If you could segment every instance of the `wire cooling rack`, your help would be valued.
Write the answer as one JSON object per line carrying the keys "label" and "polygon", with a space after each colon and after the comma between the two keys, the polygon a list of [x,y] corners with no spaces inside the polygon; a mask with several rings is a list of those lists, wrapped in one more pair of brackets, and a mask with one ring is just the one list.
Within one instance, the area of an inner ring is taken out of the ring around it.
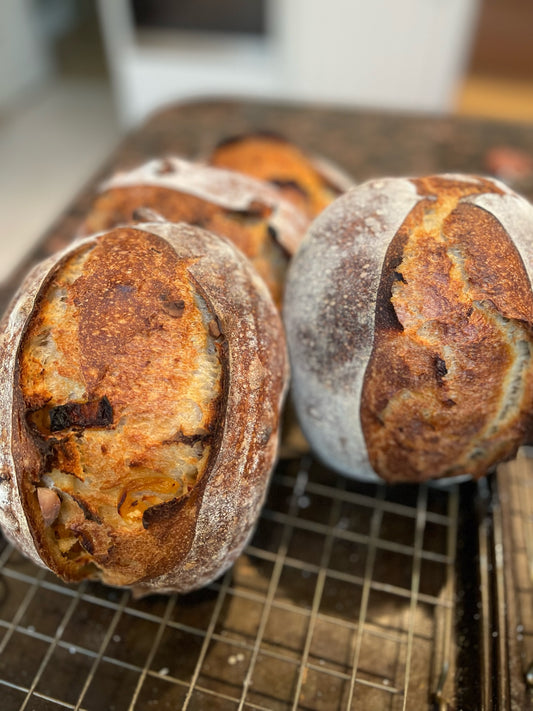
{"label": "wire cooling rack", "polygon": [[[470,708],[460,705],[465,662],[458,671],[455,664],[468,637],[456,609],[465,592],[457,585],[460,550],[460,488],[366,485],[336,476],[309,458],[281,462],[274,475],[268,498],[252,542],[230,572],[204,590],[184,596],[152,596],[135,601],[129,592],[92,583],[70,586],[61,584],[53,575],[34,566],[4,542],[0,560],[0,706],[4,711],[76,709],[87,711],[238,710],[271,711],[297,709],[316,711],[355,709],[386,711]],[[465,561],[476,579],[475,561]],[[464,659],[474,660],[477,655],[466,652]]]}

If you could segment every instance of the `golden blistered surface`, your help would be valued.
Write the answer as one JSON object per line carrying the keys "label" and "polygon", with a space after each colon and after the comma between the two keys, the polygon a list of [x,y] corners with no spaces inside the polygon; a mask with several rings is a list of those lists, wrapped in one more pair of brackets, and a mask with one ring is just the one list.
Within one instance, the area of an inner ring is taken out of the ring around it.
{"label": "golden blistered surface", "polygon": [[62,502],[56,519],[48,522],[49,541],[74,567],[93,565],[108,569],[121,564],[121,552],[127,558],[134,540],[147,534],[149,523],[147,512],[157,511],[157,507],[187,496],[204,474],[214,442],[217,417],[222,406],[222,359],[220,326],[188,274],[189,261],[179,258],[163,239],[132,229],[121,229],[99,238],[95,245],[83,248],[62,265],[48,285],[26,331],[20,353],[20,384],[27,410],[27,420],[35,441],[43,451],[44,468],[30,474],[37,486],[56,492]]}
{"label": "golden blistered surface", "polygon": [[361,418],[372,465],[379,474],[388,480],[416,480],[461,474],[482,475],[498,460],[512,455],[523,439],[533,396],[531,360],[532,346],[533,297],[524,265],[508,234],[492,215],[463,200],[467,194],[498,191],[492,183],[447,183],[445,187],[418,180],[418,191],[426,197],[410,212],[389,249],[387,275],[382,278],[373,354],[365,377]]}

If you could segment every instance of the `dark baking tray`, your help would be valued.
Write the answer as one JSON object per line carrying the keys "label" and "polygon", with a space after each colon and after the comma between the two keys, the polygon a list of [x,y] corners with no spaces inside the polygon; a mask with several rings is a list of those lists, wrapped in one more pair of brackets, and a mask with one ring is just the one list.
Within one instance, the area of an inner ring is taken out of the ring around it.
{"label": "dark baking tray", "polygon": [[[520,487],[529,487],[528,474],[496,474],[479,484],[469,483],[448,487],[367,485],[335,475],[307,455],[281,461],[274,475],[267,502],[250,546],[229,573],[202,591],[186,596],[155,596],[135,601],[127,592],[89,583],[67,587],[23,558],[3,541],[0,556],[0,694],[2,710],[82,709],[92,710],[233,709],[386,710],[453,709],[466,711],[532,708],[526,680],[532,636],[528,538],[532,512],[524,505]],[[452,171],[487,173],[493,149],[505,148],[533,154],[533,127],[455,119],[237,101],[200,101],[163,110],[130,136],[52,228],[0,292],[3,308],[29,265],[70,242],[101,178],[151,157],[174,153],[194,158],[205,153],[219,139],[251,129],[272,129],[340,164],[359,181],[370,177]],[[533,181],[527,173],[515,180],[515,188],[532,197]]]}

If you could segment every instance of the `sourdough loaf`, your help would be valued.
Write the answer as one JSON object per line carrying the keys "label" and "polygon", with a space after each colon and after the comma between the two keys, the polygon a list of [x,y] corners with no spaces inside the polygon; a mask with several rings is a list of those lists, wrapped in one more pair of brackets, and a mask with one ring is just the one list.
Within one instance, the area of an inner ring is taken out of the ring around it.
{"label": "sourdough loaf", "polygon": [[309,224],[306,214],[285,198],[280,190],[266,183],[230,171],[199,165],[177,158],[154,159],[134,169],[116,174],[101,186],[101,190],[87,216],[81,230],[81,234],[90,234],[123,224],[133,224],[145,219],[147,209],[157,213],[166,220],[197,225],[229,239],[248,257],[271,291],[276,302],[280,307],[286,269],[290,257],[296,250]]}
{"label": "sourdough loaf", "polygon": [[207,161],[214,166],[242,173],[263,181],[267,181],[279,188],[287,198],[306,212],[310,218],[314,218],[338,196],[354,185],[353,179],[338,167],[322,158],[308,153],[290,141],[275,133],[258,131],[243,134],[225,139],[218,144],[208,157]]}
{"label": "sourdough loaf", "polygon": [[2,440],[0,446],[0,519],[4,532],[25,554],[69,582],[91,577],[112,585],[133,587],[137,592],[187,591],[204,585],[229,567],[245,545],[256,521],[276,454],[280,411],[287,373],[283,334],[279,315],[263,282],[234,246],[204,230],[184,224],[156,223],[119,228],[80,240],[31,271],[3,319],[0,346],[0,383]]}
{"label": "sourdough loaf", "polygon": [[500,461],[512,457],[520,445],[530,439],[533,404],[532,328],[533,324],[533,207],[498,181],[473,176],[443,175],[418,179],[396,178],[369,181],[341,196],[315,221],[293,262],[288,279],[284,313],[293,373],[293,395],[302,427],[315,451],[334,468],[353,477],[411,482],[464,475],[479,477]]}

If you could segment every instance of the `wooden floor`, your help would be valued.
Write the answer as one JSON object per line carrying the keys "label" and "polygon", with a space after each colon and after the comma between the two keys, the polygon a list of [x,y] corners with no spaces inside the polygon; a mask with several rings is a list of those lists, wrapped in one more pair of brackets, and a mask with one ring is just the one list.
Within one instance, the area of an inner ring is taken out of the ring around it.
{"label": "wooden floor", "polygon": [[467,77],[459,88],[457,93],[455,110],[458,115],[472,116],[533,123],[533,81],[528,81],[486,77],[473,75]]}

